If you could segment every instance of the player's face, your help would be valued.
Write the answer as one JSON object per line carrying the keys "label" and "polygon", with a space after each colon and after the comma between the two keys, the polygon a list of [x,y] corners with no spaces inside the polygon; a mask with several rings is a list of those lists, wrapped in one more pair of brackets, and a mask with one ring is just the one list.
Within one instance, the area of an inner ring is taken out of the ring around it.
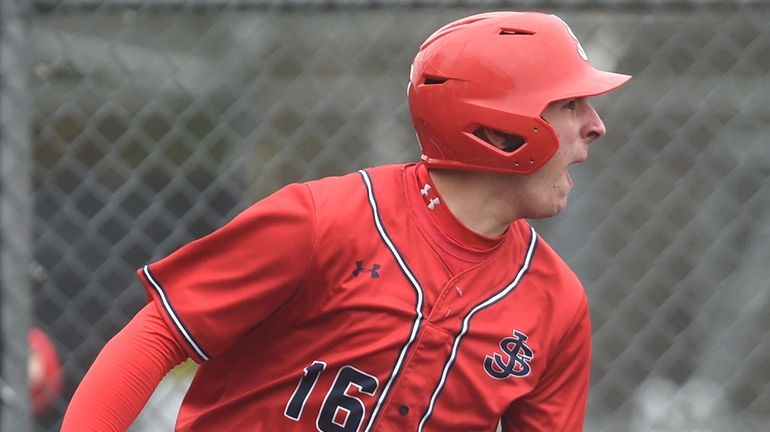
{"label": "player's face", "polygon": [[530,175],[521,178],[525,186],[526,196],[524,211],[525,217],[534,218],[548,217],[557,214],[566,208],[569,194],[574,184],[568,170],[570,165],[587,160],[589,145],[606,133],[605,126],[596,111],[585,97],[554,102],[548,105],[541,116],[554,128],[558,136],[560,145],[554,156],[541,169]]}

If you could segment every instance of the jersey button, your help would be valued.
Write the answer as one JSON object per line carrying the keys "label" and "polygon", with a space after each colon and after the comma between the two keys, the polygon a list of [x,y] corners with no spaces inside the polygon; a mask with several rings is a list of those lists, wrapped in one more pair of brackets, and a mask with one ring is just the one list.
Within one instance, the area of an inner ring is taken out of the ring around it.
{"label": "jersey button", "polygon": [[406,405],[401,405],[399,408],[399,413],[402,415],[407,415],[409,411],[409,407]]}

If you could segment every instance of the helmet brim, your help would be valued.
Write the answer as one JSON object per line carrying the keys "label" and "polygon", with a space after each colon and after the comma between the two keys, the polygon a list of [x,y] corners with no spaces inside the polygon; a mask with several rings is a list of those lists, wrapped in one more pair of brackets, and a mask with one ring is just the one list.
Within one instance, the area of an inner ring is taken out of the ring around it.
{"label": "helmet brim", "polygon": [[573,77],[571,82],[566,86],[563,97],[556,100],[580,97],[588,97],[597,96],[611,92],[626,84],[632,77],[628,75],[604,71],[591,68],[590,73],[585,73],[577,77]]}

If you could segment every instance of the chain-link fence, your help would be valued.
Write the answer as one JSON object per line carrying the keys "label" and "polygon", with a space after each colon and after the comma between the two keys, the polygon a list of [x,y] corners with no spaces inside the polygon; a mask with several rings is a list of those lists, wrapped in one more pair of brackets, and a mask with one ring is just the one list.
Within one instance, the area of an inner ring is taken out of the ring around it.
{"label": "chain-link fence", "polygon": [[[289,182],[345,172],[373,164],[414,160],[418,155],[405,103],[405,85],[411,60],[420,42],[441,24],[471,13],[500,8],[549,9],[569,21],[595,65],[635,75],[633,82],[617,93],[594,100],[610,133],[592,148],[590,161],[573,174],[577,184],[568,211],[552,220],[533,222],[575,269],[588,289],[594,326],[594,368],[586,431],[770,431],[770,58],[770,2],[557,1],[508,4],[487,2],[347,1],[262,2],[139,0],[0,0],[1,201],[2,399],[1,430],[24,430],[29,410],[25,385],[26,329],[32,324],[50,335],[62,359],[65,382],[61,398],[27,424],[31,430],[57,430],[70,395],[101,347],[144,303],[144,292],[134,279],[134,269],[219,226],[250,203]],[[170,430],[192,366],[171,373],[135,425],[135,431]]]}

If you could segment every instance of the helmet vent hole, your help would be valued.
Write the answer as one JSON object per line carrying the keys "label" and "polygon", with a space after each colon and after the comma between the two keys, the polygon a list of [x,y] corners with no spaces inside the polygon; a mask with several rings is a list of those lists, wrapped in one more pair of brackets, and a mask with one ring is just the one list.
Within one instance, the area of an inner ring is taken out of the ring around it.
{"label": "helmet vent hole", "polygon": [[439,85],[445,83],[448,79],[446,78],[430,76],[425,76],[423,82],[424,85]]}
{"label": "helmet vent hole", "polygon": [[500,35],[509,36],[519,36],[534,35],[534,32],[526,30],[517,29],[509,28],[502,28],[499,33]]}
{"label": "helmet vent hole", "polygon": [[523,137],[483,126],[476,129],[473,133],[474,135],[482,140],[486,143],[507,153],[511,153],[517,150],[527,142]]}

